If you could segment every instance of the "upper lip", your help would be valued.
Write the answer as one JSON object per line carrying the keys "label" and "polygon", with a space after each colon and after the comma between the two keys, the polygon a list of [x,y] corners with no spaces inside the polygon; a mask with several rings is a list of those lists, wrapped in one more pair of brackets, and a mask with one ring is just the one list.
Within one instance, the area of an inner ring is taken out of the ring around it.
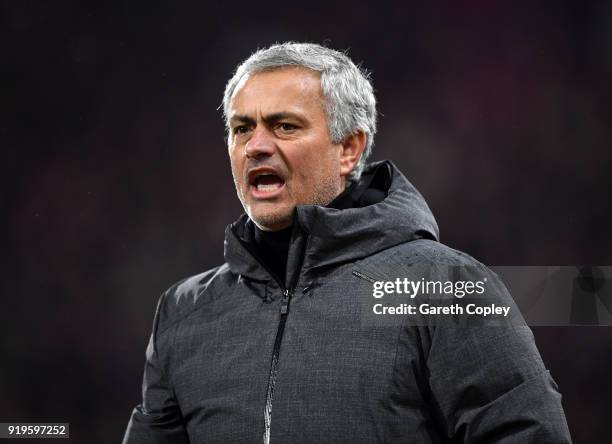
{"label": "upper lip", "polygon": [[270,167],[256,167],[248,170],[247,177],[249,185],[254,185],[257,177],[263,174],[271,174],[277,176],[283,180],[285,180],[282,174],[275,169]]}

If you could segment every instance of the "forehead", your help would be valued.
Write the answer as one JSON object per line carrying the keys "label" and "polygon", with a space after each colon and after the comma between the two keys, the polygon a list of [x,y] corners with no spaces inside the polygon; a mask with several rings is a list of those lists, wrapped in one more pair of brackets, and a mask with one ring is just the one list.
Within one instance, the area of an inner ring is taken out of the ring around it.
{"label": "forehead", "polygon": [[323,105],[319,73],[305,68],[297,67],[290,67],[261,72],[251,75],[246,82],[239,84],[230,103],[230,119],[233,114],[252,114],[260,112],[279,112],[298,111],[323,112]]}

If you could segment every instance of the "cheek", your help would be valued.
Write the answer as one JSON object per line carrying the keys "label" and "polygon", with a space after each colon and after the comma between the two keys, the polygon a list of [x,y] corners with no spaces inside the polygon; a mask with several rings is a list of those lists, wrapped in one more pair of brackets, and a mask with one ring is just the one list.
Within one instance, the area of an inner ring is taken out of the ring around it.
{"label": "cheek", "polygon": [[230,149],[229,152],[230,163],[232,171],[233,174],[236,179],[241,180],[242,176],[241,172],[243,164],[243,160],[240,156],[236,155],[236,154],[235,150]]}
{"label": "cheek", "polygon": [[318,156],[314,156],[302,162],[298,174],[298,185],[294,187],[293,191],[296,195],[310,198],[314,193],[318,193],[321,188],[326,188],[335,181],[337,163],[335,159],[331,156],[322,153]]}
{"label": "cheek", "polygon": [[324,145],[310,158],[311,168],[314,171],[320,176],[328,176],[333,173],[339,168],[340,164],[336,149],[332,146]]}

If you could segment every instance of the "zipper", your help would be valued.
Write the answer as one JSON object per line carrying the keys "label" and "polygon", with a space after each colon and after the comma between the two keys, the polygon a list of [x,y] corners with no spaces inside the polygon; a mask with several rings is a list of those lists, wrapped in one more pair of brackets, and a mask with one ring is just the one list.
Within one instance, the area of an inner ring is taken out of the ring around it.
{"label": "zipper", "polygon": [[275,339],[272,357],[265,404],[264,415],[265,431],[264,429],[263,444],[270,444],[270,431],[271,423],[272,405],[277,374],[280,349],[284,330],[289,309],[290,300],[294,290],[284,289],[280,307],[280,313],[281,315]]}
{"label": "zipper", "polygon": [[257,254],[244,242],[237,236],[236,236],[239,241],[244,247],[268,273],[277,283],[282,290],[282,296],[280,308],[280,318],[275,339],[270,368],[264,411],[264,425],[263,444],[270,444],[270,436],[272,405],[276,381],[281,343],[289,310],[290,301],[299,280],[299,277],[308,243],[308,238],[305,242],[304,249],[295,277],[293,284],[290,289],[286,288],[282,280],[260,260]]}
{"label": "zipper", "polygon": [[371,283],[376,283],[376,280],[371,277],[366,275],[361,272],[355,270],[351,273],[354,275]]}
{"label": "zipper", "polygon": [[[283,294],[280,306],[280,318],[275,339],[266,394],[266,401],[264,411],[264,424],[265,426],[263,438],[263,444],[270,444],[270,434],[271,424],[272,406],[274,395],[274,391],[278,370],[279,354],[286,322],[289,311],[290,303],[294,292],[294,288],[288,289],[283,286],[277,278],[277,280],[280,286],[283,290]],[[352,274],[373,283],[376,280],[356,270]]]}

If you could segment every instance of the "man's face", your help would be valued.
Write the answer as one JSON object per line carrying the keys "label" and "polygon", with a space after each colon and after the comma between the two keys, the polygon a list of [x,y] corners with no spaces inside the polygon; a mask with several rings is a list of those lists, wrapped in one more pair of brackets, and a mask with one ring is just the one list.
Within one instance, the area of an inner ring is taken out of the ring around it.
{"label": "man's face", "polygon": [[325,114],[318,73],[302,68],[292,67],[254,74],[236,93],[230,105],[229,116],[230,133],[228,143],[232,172],[238,195],[247,214],[261,229],[274,231],[291,226],[294,208],[298,205],[312,204],[327,205],[344,189],[346,172],[341,171],[342,144],[331,143]]}

